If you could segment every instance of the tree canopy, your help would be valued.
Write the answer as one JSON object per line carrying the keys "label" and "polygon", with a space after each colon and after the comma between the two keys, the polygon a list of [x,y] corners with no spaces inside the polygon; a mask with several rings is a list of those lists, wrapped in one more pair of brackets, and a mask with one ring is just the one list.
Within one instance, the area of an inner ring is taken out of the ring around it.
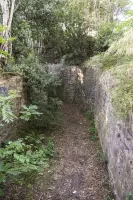
{"label": "tree canopy", "polygon": [[[36,54],[43,58],[43,62],[59,62],[60,60],[64,60],[69,61],[73,59],[78,62],[82,61],[88,57],[93,55],[96,50],[95,40],[98,35],[99,30],[101,34],[101,26],[107,24],[116,22],[120,13],[126,10],[126,6],[130,2],[126,0],[116,0],[118,1],[110,0],[94,0],[96,1],[88,0],[70,0],[53,0],[55,1],[49,0],[31,0],[27,1],[25,0],[17,1],[5,0],[7,1],[2,0],[0,1],[1,9],[1,16],[2,24],[8,27],[3,33],[3,34],[8,40],[11,36],[16,38],[13,44],[13,54],[16,60],[17,59],[23,56],[28,56],[28,53],[34,50]],[[110,35],[112,31],[112,27],[106,29],[105,34]],[[5,50],[12,51],[12,46],[8,46],[4,45]],[[106,42],[104,42],[103,50],[106,50]]]}

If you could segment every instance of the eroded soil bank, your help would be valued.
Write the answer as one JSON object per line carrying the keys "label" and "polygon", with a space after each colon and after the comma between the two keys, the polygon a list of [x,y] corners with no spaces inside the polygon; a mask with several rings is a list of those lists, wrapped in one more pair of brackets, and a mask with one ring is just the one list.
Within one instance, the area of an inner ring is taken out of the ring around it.
{"label": "eroded soil bank", "polygon": [[27,192],[28,196],[23,198],[19,193],[9,198],[8,194],[6,199],[19,199],[27,200],[25,199],[40,200],[113,200],[114,198],[111,191],[109,187],[109,181],[107,172],[106,167],[102,160],[100,155],[102,155],[100,146],[98,141],[93,141],[89,139],[89,131],[88,133],[89,124],[88,120],[84,116],[78,109],[75,105],[71,105],[65,104],[63,110],[64,110],[63,121],[63,128],[59,131],[54,131],[51,136],[55,142],[56,150],[59,154],[57,158],[53,160],[51,166],[45,172],[43,177],[39,177],[36,182],[31,192]]}

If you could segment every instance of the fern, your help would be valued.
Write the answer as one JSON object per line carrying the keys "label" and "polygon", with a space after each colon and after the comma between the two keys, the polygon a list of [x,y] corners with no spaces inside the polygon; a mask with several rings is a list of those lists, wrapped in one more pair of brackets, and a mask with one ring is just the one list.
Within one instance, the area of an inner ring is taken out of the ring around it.
{"label": "fern", "polygon": [[[13,142],[12,141],[8,142],[5,148],[0,148],[0,160],[1,158],[0,167],[0,183],[1,183],[5,182],[10,176],[10,179],[15,177],[15,179],[19,178],[19,181],[22,177],[22,181],[25,176],[28,177],[31,173],[42,172],[47,166],[48,168],[49,160],[52,156],[53,158],[54,152],[54,143],[50,140],[44,145],[42,139],[43,141],[43,137],[42,136],[40,140],[39,138],[34,138],[34,135],[30,135],[23,139],[19,139]],[[36,142],[36,139],[39,141],[39,146]],[[32,140],[32,143],[29,141]]]}
{"label": "fern", "polygon": [[13,112],[12,106],[13,102],[12,103],[13,99],[14,99],[18,97],[19,97],[19,96],[16,91],[10,90],[8,94],[7,95],[3,94],[0,95],[0,110],[2,119],[5,123],[9,123],[14,121],[14,119],[18,119],[17,118]]}
{"label": "fern", "polygon": [[4,105],[1,110],[3,119],[4,122],[8,123],[13,122],[15,118],[17,118],[13,113],[11,107],[9,103],[8,103]]}
{"label": "fern", "polygon": [[20,118],[26,121],[30,121],[29,120],[38,116],[42,114],[43,113],[41,113],[37,111],[38,109],[39,108],[35,105],[31,105],[29,106],[23,106],[23,109],[25,109],[21,112],[19,113],[21,114]]}
{"label": "fern", "polygon": [[[1,94],[0,97],[0,110],[2,119],[5,123],[9,123],[14,121],[14,120],[18,118],[14,113],[13,110],[13,100],[17,98],[17,97],[21,97],[16,93],[18,92],[14,91],[11,90],[7,93],[9,94]],[[22,119],[26,121],[30,121],[29,120],[37,117],[38,116],[42,114],[36,110],[38,110],[38,107],[36,105],[32,105],[26,106],[27,105],[23,106],[23,110],[24,111],[20,112],[20,119]]]}

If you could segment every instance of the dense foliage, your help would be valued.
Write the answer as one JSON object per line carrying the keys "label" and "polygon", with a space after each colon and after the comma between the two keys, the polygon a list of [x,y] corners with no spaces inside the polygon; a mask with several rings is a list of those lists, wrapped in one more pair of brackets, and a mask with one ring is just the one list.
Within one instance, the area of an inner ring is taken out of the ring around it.
{"label": "dense foliage", "polygon": [[[113,2],[102,0],[99,1],[83,0],[78,1],[72,0],[73,1],[67,0],[68,1],[60,0],[53,1],[49,0],[41,1],[33,0],[28,1],[22,0],[17,10],[14,14],[13,26],[12,31],[12,35],[17,38],[13,46],[13,52],[16,59],[21,56],[27,56],[30,50],[33,48],[35,52],[39,55],[44,62],[56,63],[60,61],[79,64],[83,62],[84,59],[93,55],[96,50],[102,51],[107,49],[111,34],[112,34],[112,25],[108,25],[104,27],[105,26],[100,24],[109,24],[117,18],[120,11],[123,10],[128,3],[128,1],[124,0],[112,1]],[[96,36],[98,31],[98,37]]]}
{"label": "dense foliage", "polygon": [[47,65],[45,66],[44,64],[40,63],[38,59],[35,58],[33,54],[31,54],[27,59],[23,61],[23,64],[21,64],[13,65],[13,69],[12,70],[16,71],[24,75],[25,79],[25,83],[26,85],[29,103],[36,105],[37,105],[39,112],[42,113],[40,117],[33,122],[34,126],[36,125],[42,127],[46,127],[55,125],[59,122],[61,114],[61,107],[60,92],[60,88],[61,82],[57,74],[51,73]]}
{"label": "dense foliage", "polygon": [[[0,95],[0,112],[2,121],[2,125],[12,122],[17,119],[24,120],[30,124],[32,128],[39,127],[51,127],[61,120],[61,102],[60,98],[61,82],[58,75],[55,71],[54,66],[51,73],[48,63],[60,63],[66,66],[66,64],[82,64],[85,59],[95,55],[100,54],[92,58],[91,63],[94,62],[102,63],[103,70],[113,69],[113,72],[118,79],[118,84],[113,94],[112,100],[117,110],[121,116],[125,117],[132,111],[133,101],[133,72],[132,68],[133,60],[133,50],[132,46],[133,42],[133,11],[127,13],[130,17],[128,20],[121,23],[119,21],[120,14],[124,13],[128,8],[129,0],[94,0],[31,0],[0,0],[0,22],[3,26],[0,26],[0,71],[20,73],[24,78],[25,88],[27,88],[28,100],[27,104],[22,109],[21,113],[14,113],[12,109],[13,105],[13,100],[19,96],[16,92],[10,91]],[[54,146],[52,141],[46,142],[42,136],[35,133],[19,139],[15,141],[10,141],[0,149],[0,185],[9,179],[14,180],[23,180],[27,177],[35,173],[42,171],[48,164],[49,158],[53,156],[54,150]],[[97,132],[94,125],[94,120],[92,120],[92,128],[89,130],[92,135],[92,139],[97,139]]]}
{"label": "dense foliage", "polygon": [[[29,1],[27,5],[27,1],[23,1],[23,2],[18,10],[15,14],[15,19],[13,25],[13,35],[17,36],[18,40],[14,43],[13,50],[15,57],[24,55],[24,56],[28,53],[29,47],[34,48],[35,52],[42,58],[44,62],[59,62],[63,56],[67,60],[74,59],[78,61],[84,59],[88,56],[93,54],[94,43],[94,39],[86,33],[88,28],[88,27],[84,22],[84,14],[83,16],[84,8],[84,2],[79,3],[78,5],[74,2],[57,0],[59,1],[50,1],[45,1]],[[19,22],[19,28],[17,25]],[[21,17],[23,14],[23,18]]]}
{"label": "dense foliage", "polygon": [[26,186],[31,179],[33,180],[36,176],[36,173],[39,172],[39,173],[43,172],[46,167],[48,167],[49,161],[49,160],[54,154],[54,143],[50,140],[44,143],[45,139],[43,136],[38,136],[35,134],[31,134],[22,139],[22,138],[12,142],[12,141],[8,142],[5,147],[0,149],[0,157],[1,161],[0,166],[0,184],[1,186],[0,191],[0,195],[3,195],[2,184],[7,181],[14,181],[22,185],[23,183]]}
{"label": "dense foliage", "polygon": [[[133,50],[132,46],[133,42],[133,16],[132,11],[131,11],[126,14],[130,17],[128,19],[123,22],[119,23],[118,25],[114,27],[114,29],[113,38],[109,37],[109,39],[113,39],[108,48],[105,52],[100,54],[97,56],[93,57],[89,63],[89,64],[100,63],[103,70],[111,70],[112,73],[117,80],[117,84],[115,88],[115,91],[113,87],[112,94],[112,102],[114,106],[116,109],[116,114],[123,118],[127,118],[130,113],[131,115],[133,104],[133,54]],[[107,37],[108,39],[108,34],[107,33]],[[107,38],[106,42],[108,42]],[[103,39],[103,37],[100,38]]]}

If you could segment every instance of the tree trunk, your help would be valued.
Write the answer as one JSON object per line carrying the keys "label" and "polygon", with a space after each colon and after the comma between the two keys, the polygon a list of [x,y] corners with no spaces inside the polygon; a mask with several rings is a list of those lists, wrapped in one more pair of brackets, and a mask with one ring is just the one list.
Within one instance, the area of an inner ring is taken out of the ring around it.
{"label": "tree trunk", "polygon": [[[15,0],[0,0],[0,4],[2,12],[2,20],[3,26],[7,27],[5,28],[7,29],[3,31],[2,36],[8,41],[11,36],[11,28],[13,16],[15,4]],[[2,50],[8,52],[9,52],[9,47],[8,43],[6,43],[2,45]]]}

